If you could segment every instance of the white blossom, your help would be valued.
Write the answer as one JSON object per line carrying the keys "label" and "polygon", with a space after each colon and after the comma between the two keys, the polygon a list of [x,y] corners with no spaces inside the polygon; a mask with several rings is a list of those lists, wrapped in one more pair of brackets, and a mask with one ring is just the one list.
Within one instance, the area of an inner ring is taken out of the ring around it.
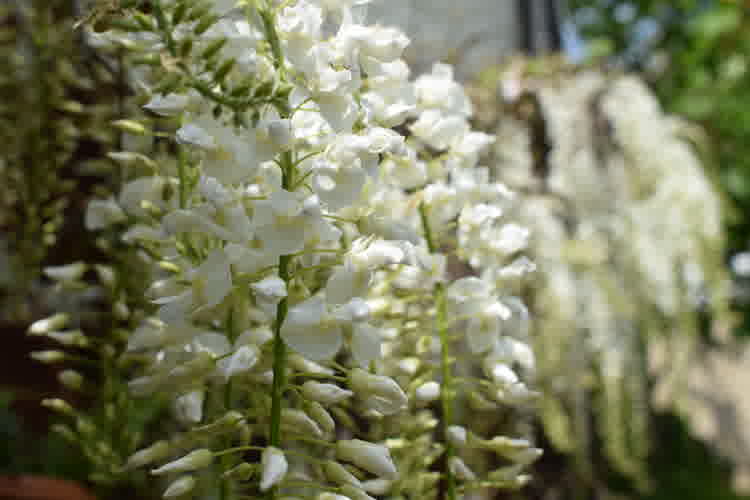
{"label": "white blossom", "polygon": [[385,446],[354,439],[356,440],[341,440],[336,443],[336,454],[339,459],[350,462],[378,476],[388,479],[394,479],[399,475],[388,450]]}
{"label": "white blossom", "polygon": [[288,469],[288,463],[282,450],[270,446],[265,448],[262,454],[262,475],[260,483],[260,487],[261,491],[266,491],[284,479]]}

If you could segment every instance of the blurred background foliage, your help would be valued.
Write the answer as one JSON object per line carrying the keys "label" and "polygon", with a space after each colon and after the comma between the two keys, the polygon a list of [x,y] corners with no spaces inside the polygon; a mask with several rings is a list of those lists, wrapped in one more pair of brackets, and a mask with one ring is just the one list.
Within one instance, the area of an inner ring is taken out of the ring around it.
{"label": "blurred background foliage", "polygon": [[[4,339],[0,365],[0,478],[19,475],[44,475],[91,483],[102,498],[150,498],[149,490],[143,488],[145,474],[123,473],[124,460],[137,449],[165,407],[156,399],[135,401],[122,389],[129,367],[117,360],[137,319],[122,314],[143,294],[144,278],[137,257],[111,234],[92,239],[84,226],[84,215],[89,199],[110,197],[121,181],[122,169],[106,155],[122,147],[129,138],[109,125],[131,106],[120,52],[96,49],[83,29],[74,29],[76,22],[84,18],[92,4],[86,0],[17,0],[0,2],[0,212],[0,332]],[[61,346],[45,338],[25,336],[30,323],[57,310],[70,314],[67,331],[58,332],[73,338],[80,329],[93,340],[67,347],[80,366],[70,362],[45,366],[30,358],[31,352],[51,352]],[[42,399],[64,395],[77,409],[66,418],[57,418],[39,404]],[[44,269],[73,263],[81,268],[81,287],[56,280]],[[85,382],[80,390],[65,386],[63,373],[73,368],[81,369]]]}

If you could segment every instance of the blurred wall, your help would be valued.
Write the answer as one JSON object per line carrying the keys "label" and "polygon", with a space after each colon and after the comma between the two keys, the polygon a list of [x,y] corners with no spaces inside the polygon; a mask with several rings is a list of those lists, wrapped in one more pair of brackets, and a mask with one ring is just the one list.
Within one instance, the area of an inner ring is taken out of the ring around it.
{"label": "blurred wall", "polygon": [[463,77],[471,76],[485,68],[500,61],[503,57],[520,51],[536,53],[559,47],[558,35],[559,31],[558,23],[561,1],[555,0],[373,0],[368,9],[368,20],[384,24],[400,26],[412,39],[412,44],[407,50],[407,58],[415,65],[414,72],[420,73],[426,70],[435,62],[455,54],[458,73]]}
{"label": "blurred wall", "polygon": [[407,52],[407,57],[415,64],[414,73],[421,73],[436,61],[443,59],[455,51],[463,52],[456,67],[462,76],[473,74],[519,47],[521,36],[517,0],[406,0],[399,2],[388,0],[374,0],[369,7],[368,19],[390,25],[398,25],[411,37],[412,43]]}

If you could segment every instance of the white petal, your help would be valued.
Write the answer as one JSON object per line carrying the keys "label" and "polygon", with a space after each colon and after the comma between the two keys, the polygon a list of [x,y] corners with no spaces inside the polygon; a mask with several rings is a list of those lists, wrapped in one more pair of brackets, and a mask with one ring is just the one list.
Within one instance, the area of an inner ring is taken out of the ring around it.
{"label": "white petal", "polygon": [[276,256],[292,254],[300,251],[304,248],[305,240],[305,222],[304,217],[295,217],[278,224],[271,224],[263,226],[256,231],[256,237],[261,244],[263,251]]}
{"label": "white petal", "polygon": [[221,360],[218,365],[221,372],[227,380],[235,375],[246,372],[253,368],[259,359],[259,351],[257,347],[253,345],[244,345],[238,349],[227,359]]}
{"label": "white petal", "polygon": [[215,139],[202,128],[194,124],[189,123],[181,127],[176,134],[178,142],[195,146],[204,149],[217,149],[217,144]]}
{"label": "white petal", "polygon": [[500,328],[499,319],[495,316],[489,317],[482,317],[470,319],[467,326],[467,339],[469,347],[472,353],[477,354],[485,352],[493,346],[500,333]]}
{"label": "white petal", "polygon": [[309,399],[320,402],[327,405],[337,404],[346,399],[353,396],[353,392],[348,390],[343,389],[333,384],[316,382],[316,381],[309,380],[304,383],[301,389],[304,396]]}
{"label": "white petal", "polygon": [[263,269],[274,265],[278,263],[278,256],[261,251],[249,248],[245,246],[234,243],[229,243],[224,248],[228,258],[236,271],[242,273],[254,274]]}
{"label": "white petal", "polygon": [[261,457],[262,467],[262,475],[260,483],[260,487],[261,491],[266,491],[273,486],[281,481],[287,472],[288,468],[288,464],[284,454],[280,449],[273,447],[267,447],[263,452]]}
{"label": "white petal", "polygon": [[143,106],[145,108],[161,116],[173,116],[182,112],[186,107],[189,101],[188,96],[177,94],[170,94],[166,95],[154,95],[148,103]]}
{"label": "white petal", "polygon": [[123,211],[114,199],[111,198],[106,200],[93,200],[88,204],[85,215],[84,225],[86,229],[91,231],[105,228],[118,222],[125,220],[125,215]]}
{"label": "white petal", "polygon": [[311,329],[290,329],[282,332],[283,339],[290,347],[311,360],[317,361],[329,359],[336,355],[342,346],[343,340],[340,326],[334,325],[332,326],[317,326]]}
{"label": "white petal", "polygon": [[335,355],[341,347],[343,341],[340,327],[336,324],[324,324],[324,316],[326,312],[325,304],[321,295],[316,295],[293,307],[289,312],[281,330],[282,339],[294,350],[314,361],[329,359]]}
{"label": "white petal", "polygon": [[381,336],[378,329],[367,323],[356,323],[353,329],[351,349],[354,360],[360,367],[365,368],[369,366],[372,361],[382,358],[381,341]]}
{"label": "white petal", "polygon": [[352,298],[365,295],[369,286],[371,278],[371,274],[366,271],[359,271],[350,265],[335,266],[333,272],[326,285],[326,297],[331,304],[343,304],[349,302]]}
{"label": "white petal", "polygon": [[164,498],[174,498],[181,497],[193,490],[196,484],[196,479],[192,476],[189,475],[181,477],[174,481],[168,486],[163,495]]}
{"label": "white petal", "polygon": [[167,303],[160,308],[159,309],[157,314],[160,320],[166,323],[180,323],[185,322],[186,319],[193,303],[193,292],[188,290]]}
{"label": "white petal", "polygon": [[336,443],[336,447],[337,457],[342,460],[350,462],[376,475],[390,479],[395,479],[399,476],[397,469],[391,458],[388,448],[384,446],[356,439],[352,440],[341,440]]}
{"label": "white petal", "polygon": [[174,409],[177,417],[181,422],[194,424],[199,422],[202,420],[203,412],[203,405],[205,397],[205,392],[202,390],[197,390],[181,395],[175,400]]}
{"label": "white petal", "polygon": [[231,290],[232,286],[231,273],[229,261],[225,252],[221,249],[215,249],[208,256],[205,261],[201,264],[197,270],[197,275],[194,280],[194,292],[196,296],[201,301],[201,305],[208,307],[212,307],[220,303]]}
{"label": "white petal", "polygon": [[258,297],[275,303],[287,296],[287,291],[286,284],[282,279],[277,276],[271,276],[252,284],[251,287]]}
{"label": "white petal", "polygon": [[195,337],[191,343],[191,345],[193,352],[198,353],[204,352],[209,354],[213,357],[221,357],[230,352],[231,346],[226,336],[222,334],[214,332],[205,332]]}

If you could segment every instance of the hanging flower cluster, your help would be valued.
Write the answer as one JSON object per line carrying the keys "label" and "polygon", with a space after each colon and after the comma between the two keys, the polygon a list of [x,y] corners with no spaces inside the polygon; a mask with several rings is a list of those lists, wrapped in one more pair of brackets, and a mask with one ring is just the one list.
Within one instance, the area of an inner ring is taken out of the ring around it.
{"label": "hanging flower cluster", "polygon": [[705,349],[700,337],[710,313],[712,333],[719,342],[729,329],[727,281],[723,260],[722,201],[696,154],[696,134],[687,124],[663,113],[647,86],[634,77],[611,75],[591,68],[575,69],[551,59],[534,61],[514,60],[492,80],[492,93],[485,93],[482,110],[496,110],[484,115],[497,135],[495,170],[500,179],[526,196],[517,216],[533,233],[527,252],[546,272],[526,293],[534,318],[533,343],[538,359],[538,384],[544,396],[539,410],[545,433],[557,449],[574,456],[581,490],[588,487],[586,478],[596,478],[604,461],[643,490],[650,482],[648,458],[656,439],[650,431],[652,410],[670,409],[687,416],[696,414],[700,407],[687,401],[688,371],[699,364],[699,354]]}
{"label": "hanging flower cluster", "polygon": [[477,163],[494,138],[469,128],[472,105],[446,64],[412,80],[401,55],[410,40],[397,29],[361,24],[364,0],[228,1],[156,0],[130,3],[124,14],[98,18],[96,40],[129,49],[133,84],[143,89],[148,118],[117,121],[119,129],[165,144],[172,161],[152,160],[136,149],[112,153],[114,159],[149,171],[126,182],[119,197],[90,203],[86,223],[94,232],[120,226],[123,241],[138,248],[154,278],[146,293],[154,307],[130,335],[124,359],[139,359],[144,369],[127,386],[137,396],[169,395],[179,430],[131,455],[125,469],[148,467],[153,475],[169,478],[165,498],[194,494],[228,499],[258,496],[336,500],[388,497],[457,499],[472,491],[520,487],[529,480],[523,470],[541,454],[517,422],[537,394],[526,385],[534,370],[534,358],[523,337],[528,314],[519,299],[507,295],[509,284],[535,268],[521,256],[530,232],[503,217],[516,198]]}

